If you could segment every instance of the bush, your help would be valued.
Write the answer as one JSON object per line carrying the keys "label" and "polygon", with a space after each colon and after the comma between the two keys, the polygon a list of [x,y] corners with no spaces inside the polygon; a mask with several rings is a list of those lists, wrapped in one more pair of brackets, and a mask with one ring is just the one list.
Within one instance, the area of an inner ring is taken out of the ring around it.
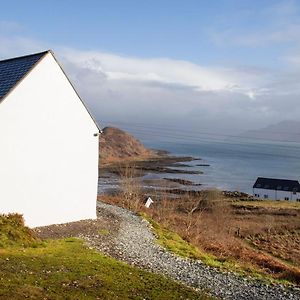
{"label": "bush", "polygon": [[38,240],[34,235],[32,230],[25,226],[23,217],[19,214],[10,214],[6,215],[2,214],[0,217],[0,247],[5,248],[9,246],[25,246],[23,247],[33,246],[37,244]]}

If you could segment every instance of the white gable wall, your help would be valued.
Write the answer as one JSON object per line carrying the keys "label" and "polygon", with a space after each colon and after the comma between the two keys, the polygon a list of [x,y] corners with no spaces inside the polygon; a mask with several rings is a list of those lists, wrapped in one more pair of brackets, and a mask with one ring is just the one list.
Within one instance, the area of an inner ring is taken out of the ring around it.
{"label": "white gable wall", "polygon": [[97,127],[53,57],[49,52],[27,76],[7,97],[0,105],[0,213],[18,212],[24,215],[26,224],[32,227],[96,217],[96,205],[98,170],[98,138],[93,135],[98,132]]}
{"label": "white gable wall", "polygon": [[[254,188],[253,191],[253,195],[257,198],[262,199],[281,200],[285,200],[285,198],[288,198],[288,200],[297,201],[295,200],[300,199],[300,193],[298,193],[294,194],[293,192],[289,191],[284,191],[278,190],[278,191],[266,189],[256,188]],[[264,196],[267,195],[267,198]],[[255,195],[259,195],[259,197],[257,196]]]}

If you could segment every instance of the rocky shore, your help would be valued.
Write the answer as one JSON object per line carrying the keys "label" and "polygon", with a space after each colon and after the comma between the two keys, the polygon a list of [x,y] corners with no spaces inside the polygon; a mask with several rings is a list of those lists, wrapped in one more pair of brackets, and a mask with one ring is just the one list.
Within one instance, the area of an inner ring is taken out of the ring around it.
{"label": "rocky shore", "polygon": [[[112,173],[117,175],[121,174],[123,170],[127,168],[131,168],[137,171],[140,176],[144,174],[149,172],[156,173],[181,174],[202,174],[202,171],[194,171],[183,169],[184,168],[189,168],[190,165],[181,163],[195,161],[200,159],[188,156],[176,157],[178,156],[169,156],[166,152],[162,152],[163,154],[160,154],[160,156],[151,157],[147,159],[139,160],[134,159],[123,162],[114,163],[105,165],[101,167],[101,173]],[[156,152],[161,153],[161,150]]]}

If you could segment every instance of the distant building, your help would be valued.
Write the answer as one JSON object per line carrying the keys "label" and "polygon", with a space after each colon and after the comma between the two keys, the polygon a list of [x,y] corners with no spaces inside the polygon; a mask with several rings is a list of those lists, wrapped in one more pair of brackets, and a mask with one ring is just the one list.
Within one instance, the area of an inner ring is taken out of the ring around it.
{"label": "distant building", "polygon": [[258,177],[253,187],[253,196],[260,199],[286,200],[287,201],[300,201],[300,183],[296,180],[292,180],[280,179],[268,178]]}
{"label": "distant building", "polygon": [[51,51],[46,51],[39,53],[0,61],[0,213],[18,213],[23,214],[26,225],[32,227],[74,221],[91,218],[96,218],[96,206],[98,171],[99,128],[85,106]]}

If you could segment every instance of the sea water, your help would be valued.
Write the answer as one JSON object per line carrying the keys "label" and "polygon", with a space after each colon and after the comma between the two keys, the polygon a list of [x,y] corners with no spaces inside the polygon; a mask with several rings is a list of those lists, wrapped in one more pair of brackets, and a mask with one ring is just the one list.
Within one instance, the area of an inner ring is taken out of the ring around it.
{"label": "sea water", "polygon": [[[191,143],[187,143],[159,141],[150,141],[144,140],[145,145],[151,148],[165,150],[169,151],[171,155],[182,156],[191,156],[202,159],[189,162],[189,167],[183,167],[183,169],[199,171],[204,173],[200,175],[180,174],[147,174],[148,177],[154,176],[174,178],[179,178],[191,180],[196,183],[201,183],[203,189],[208,188],[217,188],[223,190],[240,191],[248,193],[252,193],[252,187],[257,177],[265,177],[296,180],[300,180],[300,143],[261,142],[241,141],[200,141]],[[203,164],[207,164],[210,166],[197,166]]]}

